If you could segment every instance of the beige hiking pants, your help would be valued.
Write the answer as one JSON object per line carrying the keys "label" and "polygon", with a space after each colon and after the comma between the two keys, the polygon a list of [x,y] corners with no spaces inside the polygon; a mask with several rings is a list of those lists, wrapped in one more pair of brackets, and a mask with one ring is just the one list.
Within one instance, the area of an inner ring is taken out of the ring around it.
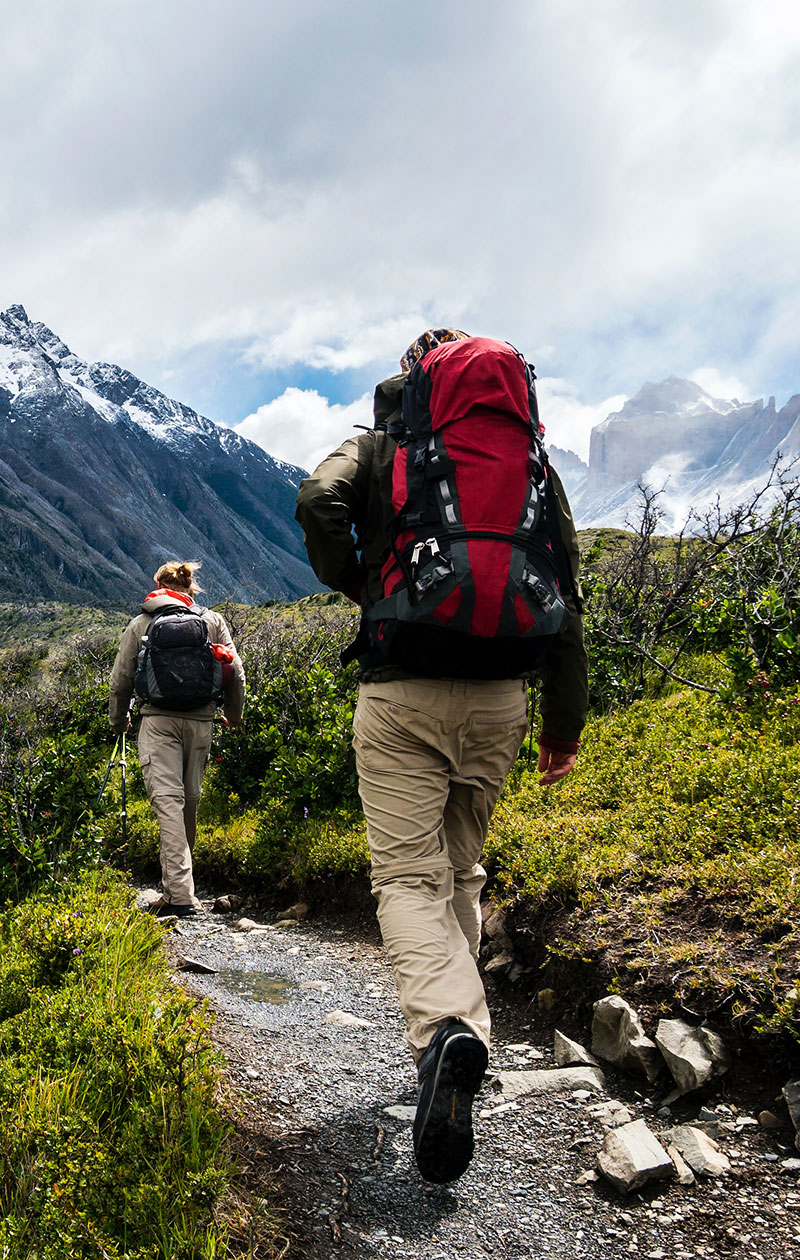
{"label": "beige hiking pants", "polygon": [[138,752],[147,794],[159,821],[163,896],[167,903],[183,905],[195,902],[191,855],[196,835],[196,818],[203,773],[208,760],[213,728],[212,720],[174,716],[142,716],[138,737]]}
{"label": "beige hiking pants", "polygon": [[378,902],[378,919],[394,972],[411,1050],[417,1060],[439,1024],[458,1017],[489,1045],[490,1018],[477,965],[480,936],[480,895],[487,875],[479,863],[492,810],[526,733],[526,688],[521,681],[464,681],[418,679],[361,684],[354,722],[354,745],[372,862],[372,890]]}

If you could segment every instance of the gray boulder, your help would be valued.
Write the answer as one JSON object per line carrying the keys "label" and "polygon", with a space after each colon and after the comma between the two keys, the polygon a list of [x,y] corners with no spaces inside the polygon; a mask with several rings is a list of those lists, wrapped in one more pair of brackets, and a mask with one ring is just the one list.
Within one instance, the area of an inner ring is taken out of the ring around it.
{"label": "gray boulder", "polygon": [[789,1083],[783,1088],[782,1093],[783,1097],[786,1102],[795,1131],[795,1144],[798,1150],[800,1150],[800,1079]]}
{"label": "gray boulder", "polygon": [[706,1027],[696,1028],[679,1019],[661,1019],[658,1024],[655,1041],[664,1058],[681,1094],[692,1092],[729,1069],[730,1061],[726,1048],[718,1035]]}
{"label": "gray boulder", "polygon": [[558,1030],[554,1034],[554,1054],[557,1065],[562,1068],[576,1065],[599,1066],[597,1059],[580,1044],[572,1040]]}
{"label": "gray boulder", "polygon": [[599,1067],[572,1067],[568,1068],[547,1070],[541,1069],[499,1072],[495,1080],[495,1085],[504,1099],[512,1100],[523,1095],[564,1092],[585,1089],[598,1093],[605,1092],[605,1079]]}
{"label": "gray boulder", "polygon": [[643,1120],[635,1120],[630,1123],[609,1131],[606,1135],[604,1145],[597,1158],[597,1166],[602,1175],[621,1192],[626,1194],[653,1180],[668,1178],[674,1175],[675,1167],[669,1155]]}
{"label": "gray boulder", "polygon": [[625,1000],[617,995],[611,995],[595,1003],[592,1030],[592,1051],[595,1055],[627,1070],[643,1073],[651,1083],[656,1079],[661,1069],[663,1061],[656,1045],[646,1034],[637,1014]]}
{"label": "gray boulder", "polygon": [[675,1147],[694,1173],[699,1176],[718,1177],[726,1175],[731,1171],[730,1161],[720,1150],[716,1142],[707,1134],[695,1126],[683,1125],[669,1131],[665,1136],[670,1144]]}

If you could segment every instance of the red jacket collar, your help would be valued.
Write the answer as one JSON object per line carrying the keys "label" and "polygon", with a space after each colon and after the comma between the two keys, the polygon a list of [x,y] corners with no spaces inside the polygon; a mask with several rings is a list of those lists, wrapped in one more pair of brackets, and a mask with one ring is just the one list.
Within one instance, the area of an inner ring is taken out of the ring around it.
{"label": "red jacket collar", "polygon": [[166,588],[158,588],[147,595],[144,602],[165,595],[180,601],[187,606],[191,607],[194,602],[191,596],[183,592],[179,592]]}

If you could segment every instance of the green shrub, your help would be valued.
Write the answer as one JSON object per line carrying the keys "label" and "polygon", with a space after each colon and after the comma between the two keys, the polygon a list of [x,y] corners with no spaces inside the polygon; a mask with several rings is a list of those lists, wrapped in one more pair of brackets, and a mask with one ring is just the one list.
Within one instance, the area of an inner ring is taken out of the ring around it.
{"label": "green shrub", "polygon": [[0,1251],[7,1259],[105,1256],[118,1260],[221,1256],[221,1241],[211,1224],[215,1205],[232,1178],[227,1148],[229,1126],[217,1103],[219,1068],[207,1038],[208,1018],[167,982],[159,923],[131,908],[132,894],[108,873],[37,896],[2,915],[0,933],[4,947],[0,964],[0,1197]]}

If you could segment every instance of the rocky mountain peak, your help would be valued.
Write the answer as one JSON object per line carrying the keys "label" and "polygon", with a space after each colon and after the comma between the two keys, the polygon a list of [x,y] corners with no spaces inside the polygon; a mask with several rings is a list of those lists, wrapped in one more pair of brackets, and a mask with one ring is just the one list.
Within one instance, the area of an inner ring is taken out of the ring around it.
{"label": "rocky mountain peak", "polygon": [[800,453],[800,435],[793,398],[777,413],[773,396],[765,407],[762,399],[747,402],[714,398],[695,382],[672,376],[658,382],[649,381],[618,411],[610,414],[591,431],[589,464],[576,469],[568,460],[564,464],[564,478],[578,526],[623,525],[636,514],[641,484],[661,492],[666,525],[682,525],[691,507],[701,508],[719,494],[728,502],[744,499],[757,484],[763,485],[777,456],[787,459]]}
{"label": "rocky mountain peak", "polygon": [[82,361],[47,325],[32,322],[20,304],[0,313],[0,598],[124,599],[131,585],[148,587],[155,567],[169,557],[191,556],[204,562],[204,585],[214,599],[235,595],[246,602],[307,593],[319,587],[305,559],[301,533],[293,519],[296,489],[303,471],[274,459],[258,446],[212,422],[117,365]]}

